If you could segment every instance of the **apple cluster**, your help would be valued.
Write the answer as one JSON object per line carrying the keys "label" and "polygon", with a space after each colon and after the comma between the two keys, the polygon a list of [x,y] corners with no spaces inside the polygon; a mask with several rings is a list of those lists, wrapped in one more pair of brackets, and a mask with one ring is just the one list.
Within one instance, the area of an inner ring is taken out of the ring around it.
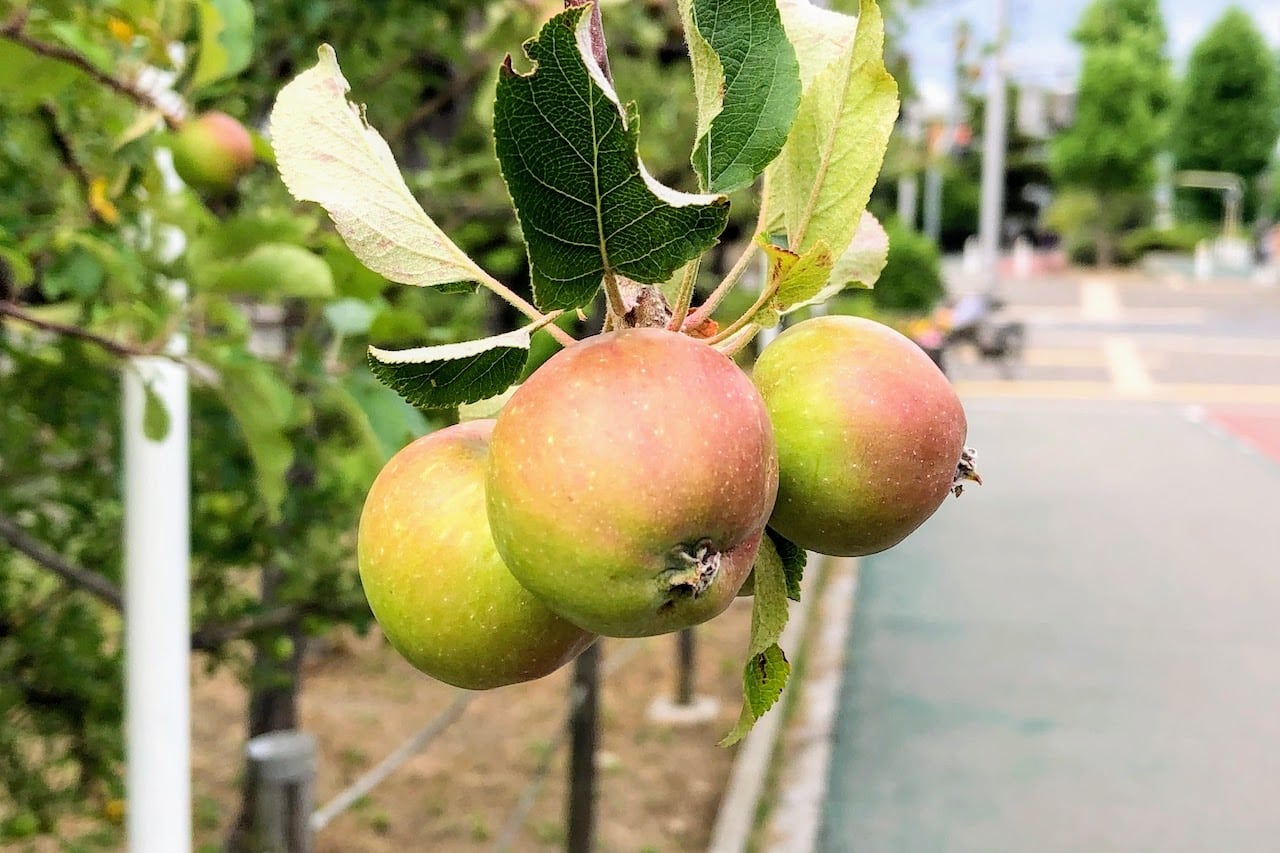
{"label": "apple cluster", "polygon": [[915,344],[886,326],[856,317],[814,318],[790,328],[764,349],[750,378],[728,357],[701,340],[661,328],[635,328],[602,334],[560,351],[518,388],[495,419],[463,423],[419,438],[392,458],[373,484],[361,517],[358,541],[359,570],[371,608],[392,645],[418,669],[445,682],[468,689],[485,689],[542,677],[571,660],[599,636],[635,637],[674,632],[721,614],[745,586],[767,526],[805,549],[833,555],[864,555],[890,548],[915,530],[939,507],[965,469],[966,416],[950,383]]}

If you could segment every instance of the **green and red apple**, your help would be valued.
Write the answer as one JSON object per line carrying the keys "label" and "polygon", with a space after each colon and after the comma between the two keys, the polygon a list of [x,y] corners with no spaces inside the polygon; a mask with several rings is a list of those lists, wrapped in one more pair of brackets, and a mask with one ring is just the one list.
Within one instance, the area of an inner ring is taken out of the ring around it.
{"label": "green and red apple", "polygon": [[388,641],[416,668],[444,682],[467,689],[486,689],[543,677],[574,658],[597,638],[552,612],[514,579],[496,550],[486,514],[484,471],[494,421],[481,420],[455,426],[421,437],[393,456],[377,477],[363,506],[358,537],[359,572],[371,608]]}
{"label": "green and red apple", "polygon": [[774,428],[779,456],[779,497],[768,525],[801,547],[830,555],[868,555],[892,547],[927,521],[952,490],[965,448],[967,421],[960,401],[948,379],[915,343],[889,327],[865,318],[830,316],[807,320],[785,331],[763,350],[752,376],[763,397]]}
{"label": "green and red apple", "polygon": [[490,449],[487,477],[488,513],[498,551],[518,581],[551,608],[584,629],[607,636],[628,637],[666,633],[701,623],[721,613],[732,601],[752,567],[777,490],[777,462],[772,431],[762,399],[747,377],[732,361],[701,341],[662,329],[642,328],[602,334],[558,352],[516,391],[497,418]]}
{"label": "green and red apple", "polygon": [[253,167],[255,158],[252,138],[247,130],[239,121],[223,112],[210,111],[184,122],[173,136],[170,143],[176,172],[191,187],[214,193],[226,193],[233,189],[239,179]]}

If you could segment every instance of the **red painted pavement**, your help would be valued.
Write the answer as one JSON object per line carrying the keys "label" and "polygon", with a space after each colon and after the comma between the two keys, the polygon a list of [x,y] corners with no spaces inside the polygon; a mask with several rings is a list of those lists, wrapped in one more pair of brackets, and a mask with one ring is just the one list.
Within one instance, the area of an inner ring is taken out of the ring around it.
{"label": "red painted pavement", "polygon": [[1230,433],[1263,455],[1280,464],[1280,407],[1205,407],[1209,421]]}

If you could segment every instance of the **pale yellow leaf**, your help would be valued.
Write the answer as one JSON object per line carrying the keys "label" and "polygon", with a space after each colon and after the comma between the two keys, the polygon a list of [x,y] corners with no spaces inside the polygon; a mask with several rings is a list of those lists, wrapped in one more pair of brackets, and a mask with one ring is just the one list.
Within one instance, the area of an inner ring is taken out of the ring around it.
{"label": "pale yellow leaf", "polygon": [[385,140],[366,122],[362,109],[346,99],[350,87],[342,74],[332,47],[321,45],[318,65],[300,74],[279,93],[271,117],[271,136],[279,171],[290,192],[300,200],[317,202],[326,209],[349,248],[366,266],[390,280],[408,285],[433,286],[466,281],[485,283],[489,277],[435,225],[410,192]]}

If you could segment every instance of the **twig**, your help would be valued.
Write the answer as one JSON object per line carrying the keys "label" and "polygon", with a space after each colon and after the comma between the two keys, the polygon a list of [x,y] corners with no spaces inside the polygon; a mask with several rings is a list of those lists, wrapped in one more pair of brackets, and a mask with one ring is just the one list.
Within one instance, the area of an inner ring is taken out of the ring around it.
{"label": "twig", "polygon": [[191,634],[191,650],[196,651],[211,651],[231,641],[267,631],[286,627],[302,618],[308,611],[296,605],[285,605],[258,615],[245,617],[221,625],[215,624],[203,626]]}
{"label": "twig", "polygon": [[21,9],[0,27],[0,36],[22,46],[38,55],[74,66],[102,85],[131,100],[143,108],[157,111],[172,129],[181,125],[182,119],[157,101],[152,95],[130,82],[122,80],[99,68],[83,54],[65,46],[43,42],[29,35],[25,30],[27,16],[26,9]]}
{"label": "twig", "polygon": [[[459,76],[451,79],[448,85],[428,100],[419,105],[417,109],[401,122],[400,126],[393,135],[397,139],[403,139],[420,125],[429,119],[448,103],[457,98],[470,87],[478,83],[488,70],[488,66],[475,66]],[[376,84],[369,84],[370,89],[376,88]]]}
{"label": "twig", "polygon": [[13,519],[0,512],[0,537],[21,553],[69,583],[94,595],[117,610],[123,610],[124,600],[121,590],[109,580],[93,571],[75,565],[29,534]]}
{"label": "twig", "polygon": [[160,353],[147,348],[142,348],[111,339],[77,326],[40,318],[24,310],[12,302],[0,301],[0,316],[9,316],[30,326],[61,335],[90,342],[114,355],[122,357],[159,355]]}
{"label": "twig", "polygon": [[379,784],[409,758],[418,753],[462,715],[466,708],[479,694],[471,691],[459,691],[453,702],[441,713],[377,765],[311,815],[310,826],[313,832],[321,830],[363,796]]}
{"label": "twig", "polygon": [[769,212],[767,208],[769,186],[768,173],[766,172],[762,185],[760,206],[755,226],[752,233],[752,238],[737,261],[721,282],[697,310],[693,311],[685,322],[684,328],[689,329],[696,328],[706,321],[741,278],[748,267],[758,247],[756,238],[767,230],[769,222]]}

